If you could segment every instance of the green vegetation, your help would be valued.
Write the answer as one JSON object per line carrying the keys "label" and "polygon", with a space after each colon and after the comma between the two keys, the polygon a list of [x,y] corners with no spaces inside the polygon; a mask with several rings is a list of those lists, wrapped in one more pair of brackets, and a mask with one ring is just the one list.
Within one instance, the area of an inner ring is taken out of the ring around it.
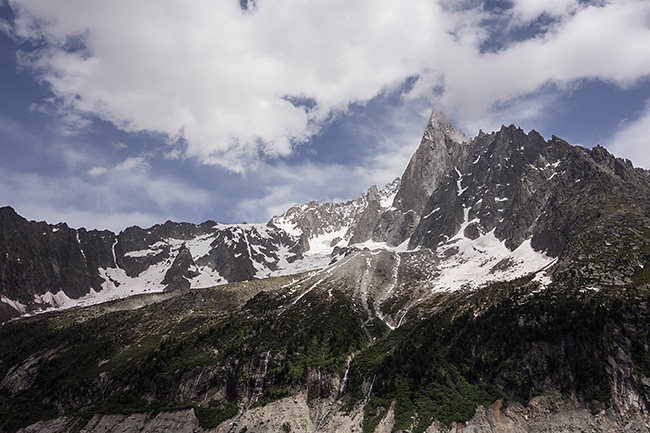
{"label": "green vegetation", "polygon": [[364,433],[372,433],[381,421],[386,415],[392,402],[388,399],[381,398],[373,396],[364,408],[364,417],[362,427]]}
{"label": "green vegetation", "polygon": [[[650,365],[647,337],[650,326],[648,306],[649,292],[635,289],[582,292],[552,289],[532,294],[535,285],[520,286],[501,283],[464,296],[451,296],[444,302],[437,302],[437,313],[416,319],[414,312],[406,324],[355,357],[350,374],[349,389],[356,401],[365,399],[368,387],[372,384],[371,396],[365,408],[364,431],[372,431],[388,411],[391,403],[395,401],[395,427],[421,433],[436,419],[446,426],[471,419],[478,404],[487,406],[500,398],[519,400],[524,403],[536,396],[548,392],[575,393],[587,404],[611,404],[609,377],[606,370],[606,358],[612,347],[627,347],[626,341],[633,341],[629,349],[635,370],[639,375],[647,375]],[[476,299],[481,299],[482,310],[476,310]],[[619,332],[626,332],[625,338],[620,338]]]}
{"label": "green vegetation", "polygon": [[[237,414],[240,406],[252,403],[242,400],[242,390],[258,389],[255,405],[263,405],[306,388],[308,377],[317,371],[330,376],[341,375],[349,358],[354,355],[348,375],[347,407],[364,404],[363,431],[372,432],[393,406],[396,428],[421,433],[436,419],[446,426],[471,419],[478,405],[488,406],[499,398],[525,401],[547,392],[573,395],[594,408],[611,404],[610,381],[606,368],[607,357],[620,348],[628,355],[638,379],[650,375],[650,295],[647,289],[634,288],[581,291],[557,288],[540,291],[528,278],[508,283],[500,283],[475,291],[440,294],[409,312],[402,326],[392,332],[377,318],[366,322],[366,313],[333,286],[331,297],[310,291],[297,304],[280,292],[261,292],[237,309],[204,308],[189,314],[186,304],[195,295],[207,306],[220,292],[203,291],[136,310],[85,316],[77,323],[73,312],[18,321],[0,327],[0,374],[4,378],[11,369],[21,369],[20,380],[0,391],[0,428],[9,433],[36,422],[64,415],[78,418],[80,426],[94,414],[156,413],[192,408],[203,427],[210,428]],[[208,387],[224,398],[201,405]],[[188,390],[186,384],[196,382],[200,377],[203,385]]]}
{"label": "green vegetation", "polygon": [[239,411],[236,402],[227,401],[211,400],[209,403],[208,407],[202,407],[198,406],[194,408],[195,413],[199,421],[199,425],[204,428],[215,428],[224,421],[237,415]]}
{"label": "green vegetation", "polygon": [[23,427],[37,422],[54,418],[58,415],[57,409],[51,405],[44,402],[39,398],[37,392],[29,390],[19,392],[11,396],[1,394],[0,399],[4,400],[8,400],[8,404],[3,406],[0,410],[0,420],[5,431],[9,432],[13,432]]}
{"label": "green vegetation", "polygon": [[[208,308],[190,316],[172,300],[134,311],[115,312],[88,318],[77,324],[70,317],[74,312],[25,320],[0,327],[0,372],[4,376],[13,366],[32,365],[28,371],[34,377],[27,390],[13,393],[5,391],[0,396],[0,427],[10,432],[38,421],[64,415],[88,417],[95,413],[156,413],[162,411],[194,408],[203,426],[209,426],[235,414],[239,386],[253,386],[253,379],[247,378],[248,364],[262,373],[265,355],[269,354],[263,385],[263,393],[255,405],[261,405],[290,395],[296,387],[304,386],[309,370],[318,369],[335,374],[344,367],[348,356],[366,346],[368,342],[357,313],[340,291],[333,289],[333,297],[327,300],[309,294],[302,299],[311,306],[297,305],[278,314],[278,308],[287,301],[281,296],[261,292],[240,309],[229,314],[213,314]],[[226,389],[228,400],[201,407],[179,395],[179,385],[203,372],[213,375],[212,386]]]}

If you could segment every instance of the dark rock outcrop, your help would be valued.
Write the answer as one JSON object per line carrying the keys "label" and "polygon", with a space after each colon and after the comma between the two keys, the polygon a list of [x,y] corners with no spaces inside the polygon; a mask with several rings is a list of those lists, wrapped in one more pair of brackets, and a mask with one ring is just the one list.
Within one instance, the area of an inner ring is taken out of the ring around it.
{"label": "dark rock outcrop", "polygon": [[97,291],[101,290],[102,279],[97,271],[101,267],[115,266],[112,251],[115,235],[108,231],[88,231],[84,229],[75,230],[70,228],[64,223],[53,225],[42,222],[30,222],[20,216],[10,207],[2,207],[0,211],[0,295],[25,304],[33,303],[35,295],[41,295],[47,292],[56,293],[62,290],[70,297],[77,298],[88,294],[91,288]]}

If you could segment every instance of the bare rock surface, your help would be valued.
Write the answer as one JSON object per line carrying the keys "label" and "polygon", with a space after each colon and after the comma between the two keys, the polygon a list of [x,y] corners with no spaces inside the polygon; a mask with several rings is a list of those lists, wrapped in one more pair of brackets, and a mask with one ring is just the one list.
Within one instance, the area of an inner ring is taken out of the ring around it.
{"label": "bare rock surface", "polygon": [[427,433],[440,433],[444,432],[455,433],[540,433],[604,432],[648,432],[650,428],[643,414],[639,412],[622,416],[613,410],[604,410],[595,414],[573,402],[554,397],[544,396],[535,398],[526,406],[516,403],[505,407],[500,399],[488,408],[480,406],[471,420],[466,423],[454,424],[449,430],[435,423],[426,430]]}
{"label": "bare rock surface", "polygon": [[[85,433],[160,433],[167,432],[190,433],[266,433],[287,431],[294,432],[354,433],[362,431],[363,412],[359,406],[348,412],[341,411],[342,402],[332,399],[323,399],[309,405],[306,393],[301,394],[273,402],[264,406],[250,409],[212,429],[201,428],[192,409],[159,414],[152,418],[144,414],[120,415],[95,415],[80,432]],[[447,428],[436,422],[427,429],[425,433],[532,433],[617,432],[644,433],[650,431],[646,416],[640,411],[623,415],[611,409],[593,413],[568,400],[557,397],[542,396],[535,398],[526,406],[516,403],[505,406],[501,400],[488,407],[479,406],[473,418],[465,423],[458,423]],[[65,417],[37,423],[18,432],[22,433],[61,433],[71,431],[74,427],[74,420]],[[394,404],[375,429],[374,433],[391,433],[394,427]]]}

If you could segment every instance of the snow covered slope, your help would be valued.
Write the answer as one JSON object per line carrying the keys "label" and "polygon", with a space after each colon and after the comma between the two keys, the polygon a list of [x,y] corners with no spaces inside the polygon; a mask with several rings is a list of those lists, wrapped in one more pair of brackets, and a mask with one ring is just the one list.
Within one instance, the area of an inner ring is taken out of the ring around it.
{"label": "snow covered slope", "polygon": [[281,215],[272,218],[270,223],[302,239],[306,255],[330,255],[334,247],[341,247],[363,242],[370,238],[379,215],[390,208],[400,186],[400,179],[396,179],[380,190],[374,185],[357,199],[343,203],[326,203],[320,204],[314,201],[306,204],[294,206]]}

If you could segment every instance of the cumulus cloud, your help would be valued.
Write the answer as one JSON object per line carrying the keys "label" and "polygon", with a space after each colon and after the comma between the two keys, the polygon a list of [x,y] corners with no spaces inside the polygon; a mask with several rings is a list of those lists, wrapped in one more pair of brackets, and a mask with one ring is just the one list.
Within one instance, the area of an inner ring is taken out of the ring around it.
{"label": "cumulus cloud", "polygon": [[[153,1],[97,3],[78,1],[26,0],[12,3],[17,12],[14,33],[22,38],[46,43],[39,50],[21,53],[21,63],[37,73],[41,80],[49,84],[61,106],[72,112],[93,114],[127,131],[152,130],[174,137],[181,133],[187,144],[186,155],[199,157],[203,162],[221,164],[235,170],[243,170],[246,163],[255,160],[260,154],[273,157],[291,154],[293,146],[309,139],[328,118],[345,110],[351,102],[367,101],[386,88],[398,85],[432,55],[432,47],[445,38],[448,27],[436,3],[421,1],[405,7],[389,0],[355,2],[331,1],[297,2],[293,1],[261,2],[251,11],[242,11],[237,1]],[[294,97],[314,100],[312,107],[291,103]]]}
{"label": "cumulus cloud", "polygon": [[[37,49],[19,53],[20,63],[50,87],[55,98],[43,106],[69,118],[73,130],[84,127],[93,115],[127,132],[152,131],[165,135],[171,144],[162,151],[169,160],[192,156],[204,164],[218,164],[238,173],[266,167],[269,158],[288,156],[322,129],[332,118],[347,113],[351,104],[363,104],[414,79],[403,99],[404,103],[435,105],[471,135],[479,127],[497,127],[502,122],[524,122],[542,119],[554,100],[540,93],[543,88],[570,89],[585,79],[600,79],[628,88],[650,74],[650,56],[644,55],[650,45],[650,3],[643,0],[620,0],[589,2],[573,0],[513,0],[506,9],[490,11],[480,2],[364,0],[258,1],[245,11],[236,0],[199,0],[188,2],[161,0],[90,2],[79,0],[23,0],[10,2],[17,14],[10,31],[15,37],[33,42]],[[546,18],[548,22],[530,38],[502,42],[497,51],[483,52],[480,47],[493,36],[489,25],[498,17],[499,23],[516,29]],[[381,177],[381,159],[386,165],[399,150],[379,145],[376,165],[368,169]],[[395,146],[411,146],[412,138],[404,136]]]}
{"label": "cumulus cloud", "polygon": [[619,1],[600,6],[591,5],[583,6],[548,28],[546,32],[533,38],[513,43],[499,51],[477,55],[466,50],[460,51],[450,64],[443,66],[444,91],[440,98],[441,108],[452,117],[460,118],[462,122],[476,122],[490,117],[490,113],[508,109],[511,102],[517,102],[536,93],[545,86],[569,89],[586,79],[599,79],[614,83],[622,87],[634,85],[640,79],[650,75],[650,56],[640,55],[650,43],[650,3],[641,1]]}
{"label": "cumulus cloud", "polygon": [[523,23],[533,21],[544,15],[557,18],[562,18],[574,12],[580,8],[580,2],[576,0],[513,0],[511,12],[519,23]]}

